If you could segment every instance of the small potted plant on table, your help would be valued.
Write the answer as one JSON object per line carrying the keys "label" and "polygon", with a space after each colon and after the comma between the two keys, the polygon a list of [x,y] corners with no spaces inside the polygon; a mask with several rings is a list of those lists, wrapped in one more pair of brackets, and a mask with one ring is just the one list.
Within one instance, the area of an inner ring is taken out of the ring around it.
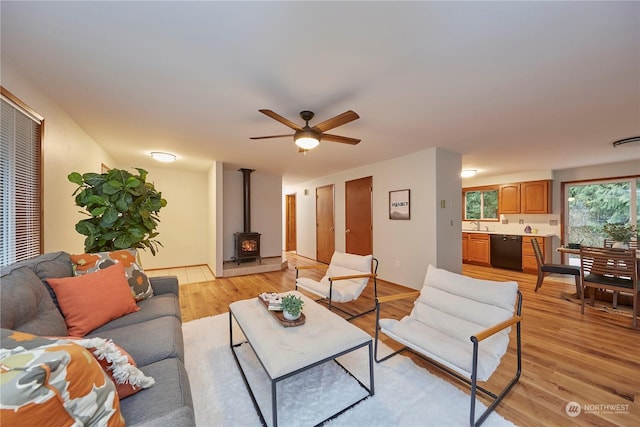
{"label": "small potted plant on table", "polygon": [[636,233],[636,228],[634,225],[621,223],[608,223],[603,226],[603,230],[605,234],[615,241],[612,247],[628,249],[630,240]]}
{"label": "small potted plant on table", "polygon": [[291,321],[296,320],[300,317],[302,309],[304,303],[301,297],[298,297],[292,294],[289,294],[282,297],[281,306],[283,311],[283,315],[286,319]]}

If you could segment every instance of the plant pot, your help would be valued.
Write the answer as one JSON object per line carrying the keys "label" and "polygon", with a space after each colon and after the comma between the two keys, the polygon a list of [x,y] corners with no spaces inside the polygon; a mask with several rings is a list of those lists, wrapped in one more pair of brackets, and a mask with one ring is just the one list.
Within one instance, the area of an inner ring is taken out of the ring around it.
{"label": "plant pot", "polygon": [[612,244],[612,248],[621,249],[629,249],[629,245],[628,244],[624,242],[617,241]]}
{"label": "plant pot", "polygon": [[290,313],[287,311],[283,311],[283,315],[286,320],[292,321],[296,320],[300,317],[301,313],[299,313],[295,316],[294,316]]}

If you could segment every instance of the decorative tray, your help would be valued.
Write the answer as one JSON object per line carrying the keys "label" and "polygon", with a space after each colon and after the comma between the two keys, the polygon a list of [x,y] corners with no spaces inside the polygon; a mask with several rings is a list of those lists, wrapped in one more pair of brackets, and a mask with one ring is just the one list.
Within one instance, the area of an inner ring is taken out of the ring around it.
{"label": "decorative tray", "polygon": [[306,318],[303,312],[298,319],[292,321],[285,319],[282,311],[268,310],[269,302],[264,300],[259,296],[257,298],[262,304],[268,312],[269,312],[285,327],[292,327],[299,326],[304,324],[306,319]]}

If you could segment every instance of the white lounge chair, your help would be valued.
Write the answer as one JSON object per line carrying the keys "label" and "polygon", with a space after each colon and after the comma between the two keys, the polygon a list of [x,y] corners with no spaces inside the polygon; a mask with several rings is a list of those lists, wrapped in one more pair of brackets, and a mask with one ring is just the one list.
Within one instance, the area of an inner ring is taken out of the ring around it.
{"label": "white lounge chair", "polygon": [[[328,267],[324,265],[296,266],[296,289],[300,288],[321,297],[319,301],[326,300],[330,311],[334,308],[348,315],[347,321],[363,315],[375,311],[375,301],[377,297],[377,286],[376,277],[378,262],[372,255],[363,256],[339,252],[335,252]],[[372,278],[374,304],[371,309],[357,313],[353,313],[333,305],[334,302],[341,303],[346,303],[356,300],[367,286]],[[310,278],[299,276],[300,270],[316,269],[327,268],[325,276],[319,282]]]}
{"label": "white lounge chair", "polygon": [[[375,362],[381,362],[405,350],[409,350],[471,386],[470,426],[480,425],[519,379],[521,368],[521,314],[522,298],[517,282],[496,282],[471,278],[429,266],[422,290],[408,293],[377,298],[375,349]],[[478,385],[477,381],[487,381],[499,365],[508,348],[510,327],[515,324],[517,332],[517,370],[515,375],[498,395]],[[398,299],[418,297],[411,313],[400,320],[390,319],[380,319],[381,304]],[[406,346],[395,352],[380,359],[378,354],[379,332]],[[491,406],[475,420],[476,391],[482,392],[493,399]]]}

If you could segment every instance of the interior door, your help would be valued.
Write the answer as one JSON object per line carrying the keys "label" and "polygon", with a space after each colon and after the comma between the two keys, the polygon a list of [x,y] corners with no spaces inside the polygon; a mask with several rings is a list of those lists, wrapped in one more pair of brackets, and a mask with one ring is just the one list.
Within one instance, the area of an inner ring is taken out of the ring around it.
{"label": "interior door", "polygon": [[372,200],[372,176],[345,182],[345,226],[345,240],[346,252],[359,255],[366,255],[373,254]]}
{"label": "interior door", "polygon": [[332,256],[335,250],[334,209],[334,184],[316,188],[316,257],[317,261],[329,264]]}
{"label": "interior door", "polygon": [[295,193],[290,195],[286,195],[286,226],[285,249],[287,251],[295,251],[297,242],[296,203],[296,197]]}

